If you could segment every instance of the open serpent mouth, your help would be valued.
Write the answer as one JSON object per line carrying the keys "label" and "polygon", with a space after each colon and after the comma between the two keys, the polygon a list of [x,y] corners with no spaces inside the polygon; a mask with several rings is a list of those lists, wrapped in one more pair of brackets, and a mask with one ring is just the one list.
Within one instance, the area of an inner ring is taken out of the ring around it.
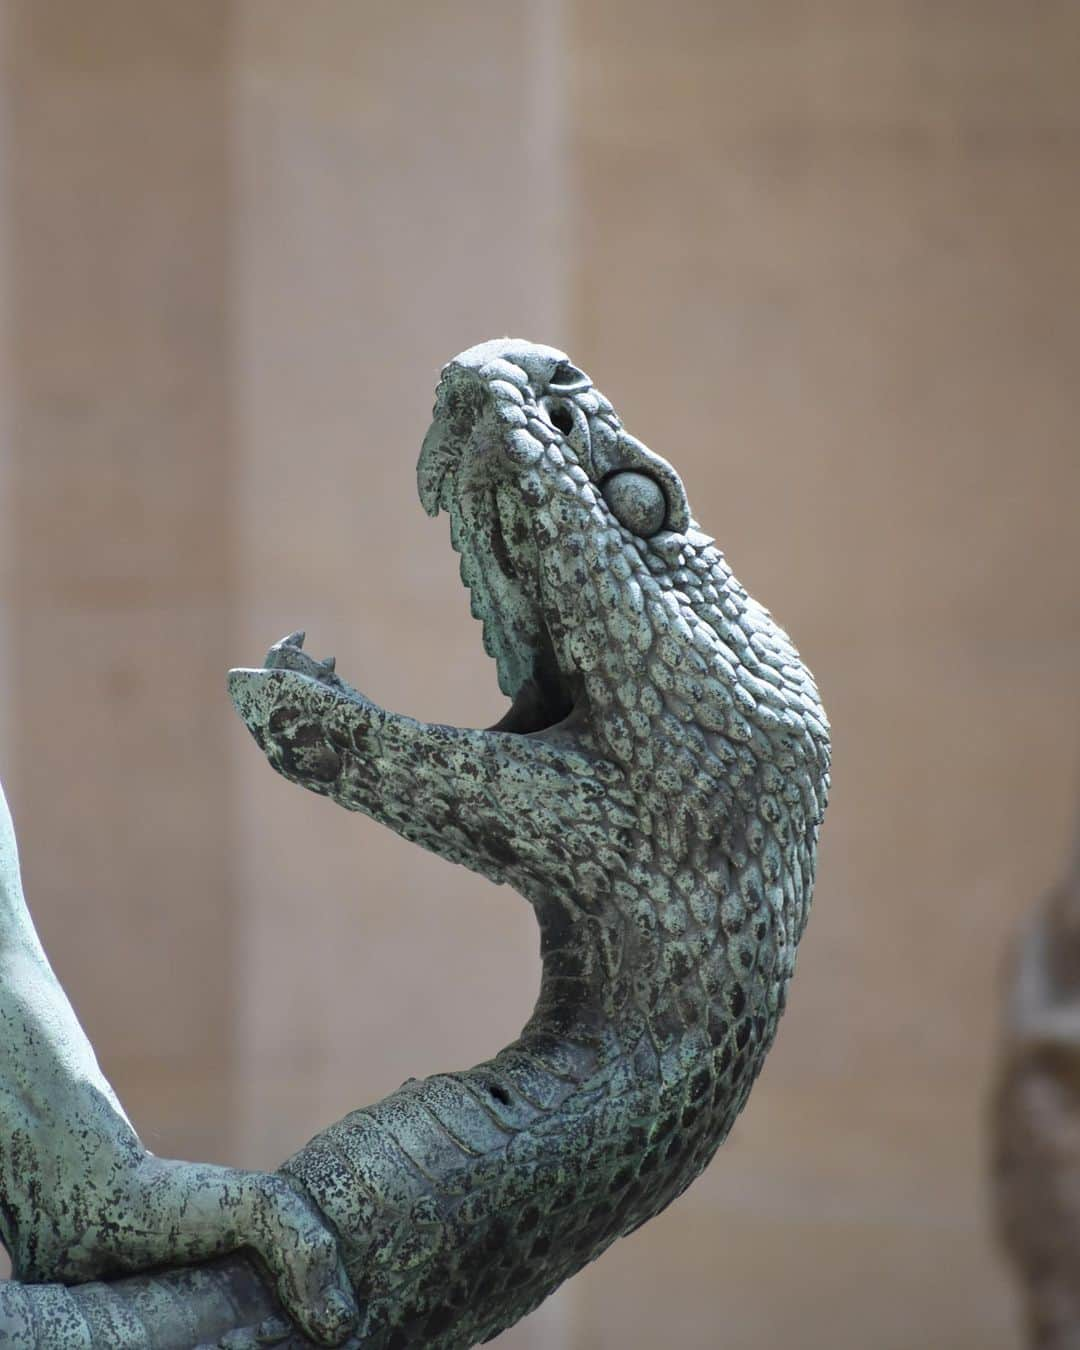
{"label": "open serpent mouth", "polygon": [[[472,615],[481,621],[484,649],[495,661],[499,687],[510,705],[485,731],[529,737],[559,730],[575,737],[587,722],[589,708],[582,671],[578,670],[563,568],[547,554],[553,541],[551,519],[538,509],[547,504],[547,494],[506,466],[531,462],[512,438],[524,435],[536,457],[544,444],[554,466],[564,464],[556,445],[561,444],[569,459],[588,460],[590,434],[585,413],[574,401],[591,383],[554,350],[506,340],[471,349],[445,367],[416,469],[420,502],[429,515],[448,514],[451,546],[459,556],[461,579],[469,594]],[[292,634],[271,648],[262,670],[286,670],[305,675],[348,700],[371,704],[362,694],[339,678],[331,662],[315,662],[303,652],[303,634]],[[259,695],[258,671],[235,671],[230,685],[242,716],[256,718],[283,681],[275,680]],[[617,430],[609,425],[605,434],[611,442]]]}
{"label": "open serpent mouth", "polygon": [[460,576],[469,593],[471,613],[482,622],[484,650],[495,660],[500,690],[512,700],[509,710],[488,730],[523,735],[542,733],[569,722],[583,705],[581,680],[561,663],[541,598],[537,548],[530,524],[519,503],[499,489],[486,488],[455,494],[448,507],[452,548],[461,555]]}
{"label": "open serpent mouth", "polygon": [[542,634],[543,641],[534,655],[533,673],[523,681],[514,695],[509,711],[488,730],[514,734],[531,734],[543,732],[571,722],[581,704],[559,667],[551,640],[545,627]]}
{"label": "open serpent mouth", "polygon": [[[507,521],[494,492],[463,495],[450,509],[452,547],[461,555],[461,577],[470,594],[470,610],[482,623],[484,649],[496,662],[500,689],[512,702],[501,718],[484,730],[495,733],[533,735],[559,728],[572,729],[584,715],[583,685],[578,674],[562,668],[539,599],[535,547],[530,534],[516,521],[511,544]],[[304,650],[306,634],[301,630],[286,635],[268,651],[264,670],[290,670],[352,698],[364,697],[337,674],[335,658],[315,659]],[[257,672],[237,670],[231,676],[251,676]]]}

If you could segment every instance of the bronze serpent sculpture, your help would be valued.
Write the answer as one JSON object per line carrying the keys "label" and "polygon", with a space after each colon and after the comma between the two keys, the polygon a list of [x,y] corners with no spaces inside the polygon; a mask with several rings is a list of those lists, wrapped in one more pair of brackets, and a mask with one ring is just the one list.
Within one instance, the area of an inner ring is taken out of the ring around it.
{"label": "bronze serpent sculpture", "polygon": [[[486,1064],[414,1082],[327,1128],[284,1165],[277,1180],[313,1206],[334,1231],[360,1310],[347,1344],[357,1350],[451,1349],[485,1342],[532,1310],[563,1281],[673,1201],[708,1163],[744,1104],[776,1031],[810,902],[830,765],[827,724],[814,683],[787,636],[738,582],[712,540],[697,528],[676,470],[624,430],[609,403],[559,350],[505,338],[470,349],[445,366],[417,469],[421,501],[429,514],[449,513],[452,544],[510,711],[489,731],[427,724],[383,710],[303,651],[300,633],[273,647],[263,668],[230,672],[231,699],[278,773],[524,895],[539,918],[543,975],[537,1007],[518,1039]],[[193,1344],[302,1346],[312,1342],[284,1321],[252,1262],[234,1255],[207,1266],[64,1289],[12,1284],[0,1294],[0,1342],[21,1350],[108,1345],[184,1350]],[[79,1334],[53,1332],[57,1308]]]}

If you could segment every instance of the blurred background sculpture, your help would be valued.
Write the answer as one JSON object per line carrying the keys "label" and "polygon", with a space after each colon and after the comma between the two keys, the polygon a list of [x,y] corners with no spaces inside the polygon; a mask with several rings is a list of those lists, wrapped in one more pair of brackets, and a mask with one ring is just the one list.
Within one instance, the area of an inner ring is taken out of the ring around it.
{"label": "blurred background sculpture", "polygon": [[1080,1345],[1080,830],[1067,873],[1040,904],[1028,922],[1012,959],[993,1115],[996,1197],[1000,1229],[1025,1291],[1030,1344],[1040,1350],[1076,1350]]}
{"label": "blurred background sculpture", "polygon": [[[503,339],[465,351],[445,368],[417,473],[422,504],[449,515],[452,541],[510,710],[487,732],[429,724],[386,712],[342,681],[333,662],[311,660],[298,633],[273,647],[264,668],[230,673],[231,698],[273,766],[286,777],[526,896],[540,921],[543,976],[537,1008],[517,1042],[476,1069],[419,1080],[320,1133],[271,1180],[173,1163],[164,1180],[120,1188],[112,1151],[95,1202],[112,1201],[112,1270],[205,1256],[251,1241],[250,1193],[262,1217],[276,1202],[286,1221],[256,1236],[295,1312],[297,1263],[315,1296],[300,1312],[308,1329],[337,1342],[352,1307],[334,1284],[333,1251],[314,1214],[336,1232],[361,1311],[350,1346],[458,1350],[487,1341],[528,1313],[570,1275],[669,1205],[706,1166],[743,1106],[777,1030],[810,904],[830,767],[827,725],[813,680],[784,633],[738,582],[712,539],[695,524],[677,471],[624,430],[610,403],[559,350]],[[251,1271],[238,1260],[203,1273],[199,1288],[150,1276],[80,1292],[9,1285],[0,1300],[0,1332],[16,1350],[114,1346],[117,1326],[131,1350],[183,1350],[243,1322]],[[42,1280],[102,1273],[70,1259],[83,1237],[79,1206],[62,1205],[65,1185],[83,1173],[84,1121],[60,1114],[52,1134],[35,1118],[24,1126],[26,1165],[4,1176],[3,1208],[17,1236],[28,1213],[39,1229],[57,1199],[52,1245],[15,1271]],[[311,1344],[283,1322],[251,1329],[252,1344]],[[43,1134],[60,1161],[43,1177],[34,1150]],[[209,1250],[192,1250],[179,1228],[190,1214]],[[149,1227],[162,1241],[149,1253],[132,1240]],[[17,1062],[33,1089],[36,1064],[25,1052]],[[122,1156],[146,1165],[128,1130]],[[289,1260],[281,1258],[280,1230],[294,1231]]]}

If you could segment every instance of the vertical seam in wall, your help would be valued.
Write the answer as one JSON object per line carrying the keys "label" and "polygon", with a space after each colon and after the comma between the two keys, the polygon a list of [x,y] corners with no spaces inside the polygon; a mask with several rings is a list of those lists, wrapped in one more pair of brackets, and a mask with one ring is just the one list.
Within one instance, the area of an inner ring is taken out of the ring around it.
{"label": "vertical seam in wall", "polygon": [[[237,462],[239,436],[236,382],[242,367],[237,351],[236,294],[236,213],[238,201],[236,111],[237,3],[227,0],[222,24],[221,101],[222,172],[222,322],[223,386],[222,431],[226,464],[222,472],[225,588],[222,629],[228,648],[237,630],[238,580],[240,565],[238,554],[239,485],[242,478]],[[226,724],[222,756],[224,827],[224,879],[228,917],[226,927],[228,986],[223,1010],[228,1022],[224,1030],[227,1104],[226,1145],[230,1161],[242,1164],[242,1043],[241,1014],[244,1002],[241,980],[244,974],[242,925],[243,893],[240,858],[243,842],[235,777],[235,765]],[[226,663],[234,662],[230,651]]]}
{"label": "vertical seam in wall", "polygon": [[[578,207],[572,196],[576,180],[568,168],[572,143],[572,53],[568,46],[572,28],[567,15],[568,0],[547,0],[526,7],[526,49],[530,54],[528,100],[526,110],[526,163],[540,170],[528,179],[535,219],[534,238],[545,253],[538,274],[548,279],[547,313],[541,312],[545,331],[522,335],[574,352],[572,289],[575,259],[571,256]],[[566,1282],[533,1313],[522,1328],[523,1333],[546,1350],[570,1350],[575,1340],[578,1284],[573,1280]]]}
{"label": "vertical seam in wall", "polygon": [[529,75],[525,121],[527,139],[525,162],[541,169],[527,180],[536,221],[534,237],[545,251],[538,274],[549,279],[549,313],[544,317],[549,331],[521,335],[567,349],[572,343],[568,328],[572,317],[570,293],[572,271],[569,244],[574,208],[569,201],[570,177],[567,171],[567,158],[570,147],[570,54],[566,47],[569,29],[566,19],[566,0],[548,0],[526,6],[526,49],[532,58],[524,66]]}
{"label": "vertical seam in wall", "polygon": [[[253,443],[248,312],[251,285],[250,238],[247,216],[250,181],[248,128],[250,88],[248,62],[254,21],[245,0],[229,0],[225,89],[225,151],[226,155],[228,256],[225,350],[228,370],[230,467],[227,510],[230,592],[228,631],[230,647],[229,665],[243,665],[260,658],[251,645],[249,606],[255,590],[248,550],[250,543],[250,489],[258,453]],[[251,800],[247,767],[258,752],[230,708],[225,760],[231,947],[230,1049],[232,1066],[230,1131],[232,1160],[245,1166],[274,1167],[281,1158],[253,1155],[253,1140],[260,1140],[253,1076],[253,1024],[252,989],[259,972],[251,953],[261,934],[252,912],[259,897],[258,835],[259,819]]]}

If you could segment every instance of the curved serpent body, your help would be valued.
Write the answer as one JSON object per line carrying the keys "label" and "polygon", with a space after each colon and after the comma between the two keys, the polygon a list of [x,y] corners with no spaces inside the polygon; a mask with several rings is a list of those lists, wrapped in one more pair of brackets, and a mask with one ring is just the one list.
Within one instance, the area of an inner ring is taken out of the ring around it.
{"label": "curved serpent body", "polygon": [[[231,673],[232,699],[273,766],[288,778],[385,823],[407,838],[517,890],[533,904],[541,928],[543,973],[538,1006],[518,1040],[485,1065],[406,1084],[398,1092],[324,1130],[281,1169],[313,1199],[337,1231],[362,1310],[354,1348],[471,1347],[510,1326],[612,1242],[662,1210],[701,1172],[731,1127],[772,1044],[811,898],[817,840],[828,788],[828,728],[813,681],[785,634],[739,584],[719,551],[691,520],[683,486],[673,468],[624,431],[610,405],[560,351],[506,339],[468,350],[445,367],[417,475],[425,509],[449,512],[453,544],[511,711],[490,731],[430,725],[384,711],[303,652],[299,634],[274,648],[264,668]],[[100,1319],[105,1305],[128,1316],[129,1339],[44,1340],[41,1328],[11,1345],[191,1346],[197,1335],[169,1332],[169,1307],[192,1303],[185,1274],[175,1294],[149,1275],[64,1293],[65,1306]],[[274,1311],[249,1265],[234,1259],[196,1274],[237,1306],[198,1333],[206,1339]],[[272,1323],[264,1343],[307,1345],[296,1333]],[[25,1319],[39,1291],[23,1285],[12,1292]]]}

